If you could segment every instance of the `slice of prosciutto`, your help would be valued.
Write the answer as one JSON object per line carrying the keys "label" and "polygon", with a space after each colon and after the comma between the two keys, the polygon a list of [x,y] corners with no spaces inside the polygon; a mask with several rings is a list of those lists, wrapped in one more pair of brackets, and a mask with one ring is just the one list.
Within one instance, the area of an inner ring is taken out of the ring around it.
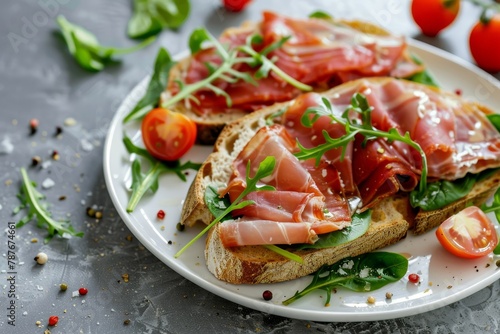
{"label": "slice of prosciutto", "polygon": [[222,244],[226,247],[234,247],[244,245],[267,245],[271,244],[278,245],[288,245],[302,243],[313,244],[318,238],[317,234],[311,229],[311,223],[278,222],[271,220],[255,220],[247,220],[225,221],[219,227],[219,231]]}
{"label": "slice of prosciutto", "polygon": [[[415,63],[408,55],[406,43],[403,37],[386,34],[375,34],[365,33],[339,22],[314,18],[304,19],[289,18],[269,11],[263,11],[261,23],[236,29],[229,29],[222,34],[219,39],[222,44],[232,48],[245,44],[247,37],[256,34],[263,36],[263,43],[252,46],[257,52],[284,38],[289,38],[281,47],[269,53],[267,57],[273,60],[276,65],[290,76],[318,90],[323,90],[350,80],[371,76],[393,75],[399,77],[406,77],[423,70],[422,66]],[[290,100],[300,94],[300,90],[288,84],[272,72],[266,78],[259,79],[257,86],[241,80],[231,84],[220,79],[211,83],[224,91],[230,96],[232,103],[231,107],[227,106],[226,98],[208,89],[201,89],[193,94],[198,103],[193,100],[188,101],[190,109],[201,115],[241,110],[250,112],[273,103]],[[184,78],[186,84],[198,82],[210,76],[207,62],[216,68],[222,61],[214,47],[193,53]],[[252,68],[246,64],[239,63],[233,68],[239,71],[248,73],[253,76],[257,68]],[[177,83],[171,82],[168,88],[170,94],[175,95],[179,89]]]}
{"label": "slice of prosciutto", "polygon": [[[410,192],[418,185],[422,172],[422,158],[417,150],[405,143],[397,141],[389,142],[384,137],[367,140],[360,135],[348,144],[343,158],[338,149],[327,151],[318,162],[314,159],[299,161],[294,155],[299,149],[298,142],[307,149],[325,143],[324,131],[332,138],[339,138],[346,134],[345,127],[337,123],[328,115],[321,115],[310,127],[303,124],[302,119],[308,108],[322,107],[323,101],[318,93],[307,93],[296,98],[274,125],[260,129],[238,156],[233,165],[234,172],[226,188],[221,191],[221,195],[228,193],[232,202],[246,188],[245,177],[247,162],[251,164],[251,171],[255,171],[262,160],[268,156],[275,156],[277,164],[273,174],[261,182],[274,186],[276,191],[252,192],[246,197],[256,203],[234,212],[234,217],[244,217],[237,222],[226,222],[220,233],[229,233],[226,237],[228,247],[272,243],[280,244],[314,242],[312,235],[319,235],[341,229],[349,225],[352,211],[350,204],[360,200],[359,209],[364,210],[373,207],[382,199],[400,192]],[[339,87],[328,95],[332,108],[331,112],[340,118],[349,106],[350,98],[356,93],[364,94],[371,107],[371,127],[386,132],[394,128],[402,134],[407,133],[422,149],[427,159],[429,181],[441,179],[454,180],[463,177],[468,173],[478,173],[486,169],[500,167],[500,134],[493,126],[479,107],[455,95],[403,80],[389,78],[361,79]],[[356,117],[354,111],[349,110],[348,117]]]}

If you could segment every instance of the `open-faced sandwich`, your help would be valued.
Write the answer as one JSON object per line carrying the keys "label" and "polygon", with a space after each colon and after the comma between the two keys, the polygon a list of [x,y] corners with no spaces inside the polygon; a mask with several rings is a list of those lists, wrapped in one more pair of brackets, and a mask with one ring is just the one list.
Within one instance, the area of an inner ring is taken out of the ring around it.
{"label": "open-faced sandwich", "polygon": [[[405,237],[408,232],[423,233],[437,226],[449,216],[472,204],[480,205],[495,192],[500,182],[500,134],[487,117],[493,112],[484,106],[467,101],[455,94],[405,80],[384,77],[361,79],[345,83],[323,93],[306,93],[293,100],[261,109],[230,124],[223,129],[215,145],[214,151],[202,165],[191,187],[183,208],[181,222],[189,226],[199,222],[213,225],[207,236],[205,253],[207,268],[219,279],[232,283],[270,283],[290,280],[313,273],[326,264],[332,264],[344,258],[366,253],[394,243]],[[300,261],[280,254],[277,248],[298,257]]]}
{"label": "open-faced sandwich", "polygon": [[213,144],[221,130],[226,124],[260,108],[276,103],[290,100],[307,91],[324,91],[337,85],[357,78],[379,76],[389,76],[401,78],[410,78],[423,72],[425,68],[409,55],[404,37],[392,35],[381,28],[370,23],[322,18],[295,19],[264,11],[261,22],[244,24],[240,27],[227,29],[217,40],[203,29],[196,30],[191,36],[189,44],[192,53],[170,69],[168,87],[162,96],[160,106],[185,114],[197,124],[197,142],[203,144]]}

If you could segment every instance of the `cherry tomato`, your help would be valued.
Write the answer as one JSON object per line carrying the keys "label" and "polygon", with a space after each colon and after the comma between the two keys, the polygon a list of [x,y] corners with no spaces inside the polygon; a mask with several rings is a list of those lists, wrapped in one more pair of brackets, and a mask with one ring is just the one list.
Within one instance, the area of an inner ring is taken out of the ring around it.
{"label": "cherry tomato", "polygon": [[496,13],[487,23],[480,21],[476,23],[471,32],[469,38],[469,45],[472,56],[478,65],[485,70],[492,72],[496,72],[500,71],[500,45],[498,42],[500,39],[500,13]]}
{"label": "cherry tomato", "polygon": [[494,225],[481,209],[472,205],[461,211],[443,222],[436,231],[436,235],[439,241],[446,250],[457,256],[470,259],[484,256],[492,252],[498,243],[498,238]]}
{"label": "cherry tomato", "polygon": [[458,14],[460,7],[460,0],[412,0],[411,7],[411,13],[415,22],[420,28],[423,34],[434,38],[439,32],[449,26],[454,21]]}
{"label": "cherry tomato", "polygon": [[180,113],[161,108],[156,108],[149,112],[143,119],[141,128],[142,132],[142,138],[148,152],[157,159],[171,161],[176,160],[183,156],[194,144],[196,137],[197,130],[196,125],[191,119]]}
{"label": "cherry tomato", "polygon": [[223,4],[226,9],[230,11],[237,12],[239,12],[243,10],[251,1],[252,0],[223,0]]}

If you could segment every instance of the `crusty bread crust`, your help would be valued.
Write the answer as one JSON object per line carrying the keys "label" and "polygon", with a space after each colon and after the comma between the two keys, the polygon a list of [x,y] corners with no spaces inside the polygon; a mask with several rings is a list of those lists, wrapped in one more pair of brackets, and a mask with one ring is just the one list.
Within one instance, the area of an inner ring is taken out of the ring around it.
{"label": "crusty bread crust", "polygon": [[[393,244],[404,237],[411,228],[418,234],[426,232],[440,224],[443,220],[462,209],[469,203],[482,204],[494,193],[500,184],[500,170],[475,185],[472,191],[467,197],[440,210],[425,212],[415,212],[409,203],[408,196],[395,196],[383,200],[372,210],[372,222],[366,234],[351,242],[340,246],[318,250],[304,250],[295,252],[304,259],[302,264],[289,260],[261,246],[250,246],[227,248],[223,246],[219,237],[218,225],[211,229],[206,240],[205,256],[208,269],[219,279],[236,284],[272,283],[298,278],[314,272],[323,264],[332,264],[345,257],[369,252]],[[199,222],[209,224],[214,218],[204,203],[204,194],[207,185],[211,183],[226,184],[232,172],[232,163],[253,135],[262,127],[266,125],[266,118],[294,102],[289,101],[271,106],[257,111],[227,125],[223,130],[216,142],[213,152],[202,165],[195,178],[188,193],[181,215],[181,223],[191,226]],[[326,97],[331,96],[358,83],[350,82],[322,94]],[[478,108],[486,114],[492,113],[488,108],[471,102],[468,106]],[[463,100],[455,94],[449,94],[450,99]],[[370,81],[382,81],[388,78],[371,78]]]}
{"label": "crusty bread crust", "polygon": [[[238,110],[233,110],[229,112],[220,113],[201,116],[192,111],[189,106],[181,102],[169,108],[182,113],[194,121],[197,126],[197,143],[203,145],[213,145],[225,125],[243,117],[249,112]],[[352,21],[331,19],[332,22],[350,26],[362,32],[369,34],[373,34],[383,36],[389,35],[389,32],[373,24],[366,22],[356,20]],[[170,87],[178,80],[184,81],[185,76],[190,64],[191,58],[188,56],[177,63],[170,71],[168,88]],[[234,27],[226,29],[222,34],[234,34],[244,30],[255,29],[257,25],[250,22],[246,22],[240,27]],[[161,96],[160,106],[165,101],[169,99],[170,95],[167,89]]]}
{"label": "crusty bread crust", "polygon": [[384,199],[372,213],[372,221],[367,233],[355,240],[338,246],[316,250],[299,250],[287,249],[303,259],[303,264],[291,261],[261,246],[248,246],[229,248],[225,248],[220,241],[219,232],[219,224],[209,232],[206,241],[205,255],[207,267],[217,278],[230,283],[239,284],[275,283],[294,279],[308,275],[315,272],[324,264],[330,265],[346,257],[360,255],[395,243],[405,237],[409,227],[409,223],[405,219],[403,215],[410,206],[406,197]]}

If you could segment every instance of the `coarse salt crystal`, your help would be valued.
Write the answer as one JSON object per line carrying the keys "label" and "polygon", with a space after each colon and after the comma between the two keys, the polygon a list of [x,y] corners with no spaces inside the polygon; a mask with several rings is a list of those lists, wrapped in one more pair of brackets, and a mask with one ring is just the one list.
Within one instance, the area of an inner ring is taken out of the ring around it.
{"label": "coarse salt crystal", "polygon": [[42,188],[47,189],[52,188],[55,184],[55,183],[52,179],[49,178],[45,179],[42,183]]}

